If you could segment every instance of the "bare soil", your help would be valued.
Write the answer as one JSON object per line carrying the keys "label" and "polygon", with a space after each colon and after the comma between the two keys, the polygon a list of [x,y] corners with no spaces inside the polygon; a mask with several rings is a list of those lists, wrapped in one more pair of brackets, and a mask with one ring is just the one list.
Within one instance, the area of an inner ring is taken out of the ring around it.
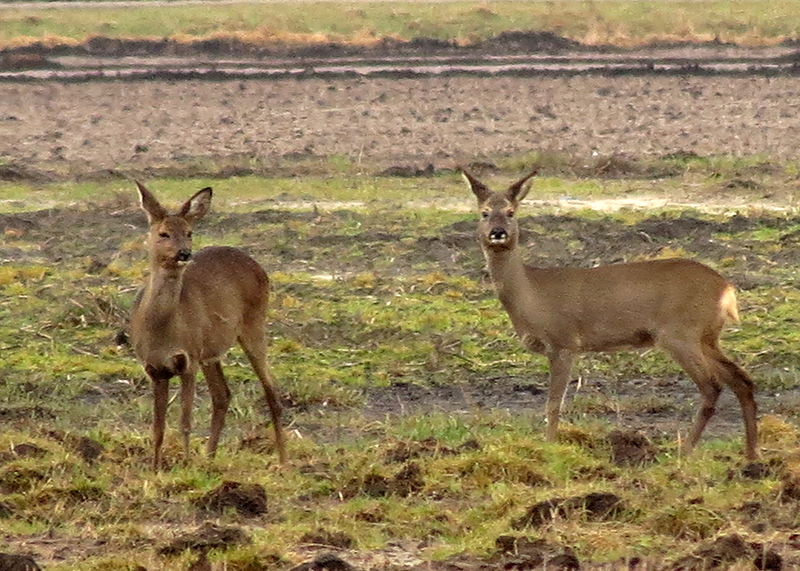
{"label": "bare soil", "polygon": [[121,81],[90,83],[0,83],[0,161],[37,167],[53,166],[79,172],[107,169],[143,169],[195,159],[235,156],[256,157],[267,162],[333,156],[385,166],[404,164],[452,166],[455,162],[541,150],[562,151],[584,157],[599,155],[659,156],[681,152],[711,155],[758,155],[789,159],[797,156],[793,142],[800,133],[800,85],[795,77],[613,77],[592,75],[587,77],[498,78],[428,77],[417,79],[313,79],[161,82],[157,81]]}

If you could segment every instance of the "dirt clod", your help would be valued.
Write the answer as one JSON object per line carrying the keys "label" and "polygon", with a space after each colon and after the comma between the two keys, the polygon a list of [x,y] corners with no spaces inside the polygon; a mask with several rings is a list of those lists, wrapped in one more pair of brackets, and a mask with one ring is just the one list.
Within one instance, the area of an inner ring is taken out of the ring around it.
{"label": "dirt clod", "polygon": [[615,494],[611,493],[594,492],[581,496],[576,496],[568,498],[554,498],[540,502],[531,506],[523,516],[512,523],[512,528],[521,529],[527,527],[537,527],[558,519],[579,515],[593,521],[606,521],[615,519],[627,508],[627,504]]}
{"label": "dirt clod", "polygon": [[265,488],[258,484],[248,484],[230,481],[226,481],[215,489],[196,500],[196,505],[202,510],[214,513],[221,513],[229,508],[235,509],[240,515],[250,517],[261,515],[267,511],[267,497]]}
{"label": "dirt clod", "polygon": [[303,543],[322,545],[343,549],[350,549],[354,547],[356,541],[349,535],[340,531],[331,531],[324,529],[320,529],[305,534],[299,539]]}
{"label": "dirt clod", "polygon": [[31,556],[24,555],[4,554],[0,553],[0,571],[39,571],[40,568]]}
{"label": "dirt clod", "polygon": [[440,445],[436,438],[428,438],[423,440],[411,442],[400,442],[385,452],[386,463],[404,463],[411,459],[434,455],[448,449]]}
{"label": "dirt clod", "polygon": [[611,458],[613,463],[618,466],[640,466],[651,463],[655,461],[657,450],[646,436],[639,432],[634,431],[614,430],[608,434],[607,438],[611,447]]}
{"label": "dirt clod", "polygon": [[543,539],[533,539],[526,537],[520,537],[508,535],[503,535],[496,538],[495,543],[496,549],[498,554],[506,554],[532,556],[534,558],[538,555],[543,559],[541,556],[542,551],[547,547],[547,542]]}
{"label": "dirt clod", "polygon": [[401,497],[406,497],[418,492],[424,488],[424,480],[422,476],[422,472],[420,466],[415,462],[409,462],[403,466],[399,472],[395,475],[390,484],[390,492],[394,495]]}
{"label": "dirt clod", "polygon": [[83,460],[90,463],[93,462],[101,456],[105,449],[104,444],[85,436],[79,436],[65,432],[56,430],[48,430],[47,435],[54,440],[61,443],[68,449],[78,453]]}
{"label": "dirt clod", "polygon": [[329,553],[322,553],[311,561],[293,567],[290,571],[355,571],[355,567],[335,554]]}
{"label": "dirt clod", "polygon": [[774,550],[760,543],[755,542],[750,544],[750,546],[756,554],[753,563],[755,569],[769,571],[781,571],[783,568],[783,559],[781,555]]}
{"label": "dirt clod", "polygon": [[738,533],[729,535],[721,536],[708,545],[702,545],[691,554],[678,560],[670,569],[670,571],[709,571],[713,569],[725,569],[737,561],[754,556],[753,550]]}
{"label": "dirt clod", "polygon": [[40,458],[46,455],[47,451],[36,444],[30,443],[20,443],[12,447],[12,451],[15,456],[22,458]]}
{"label": "dirt clod", "polygon": [[557,555],[548,561],[548,567],[552,569],[568,571],[577,571],[580,569],[580,565],[579,561],[575,555],[571,553],[564,553]]}
{"label": "dirt clod", "polygon": [[361,493],[374,498],[386,497],[390,495],[405,497],[418,492],[424,488],[424,482],[419,465],[414,462],[408,462],[391,478],[375,473],[368,474],[362,478],[352,478],[341,491],[342,497],[351,498]]}
{"label": "dirt clod", "polygon": [[1,471],[0,472],[0,493],[8,494],[28,492],[38,483],[46,479],[48,475],[41,470],[12,465]]}
{"label": "dirt clod", "polygon": [[188,567],[187,571],[211,571],[211,566],[208,560],[206,551],[201,551],[197,559]]}
{"label": "dirt clod", "polygon": [[90,438],[83,436],[69,442],[86,462],[92,462],[101,456],[104,451],[104,446],[100,443]]}
{"label": "dirt clod", "polygon": [[9,504],[5,502],[0,502],[0,519],[7,518],[11,517],[14,513],[14,508]]}
{"label": "dirt clod", "polygon": [[754,480],[760,480],[770,476],[772,472],[768,464],[761,462],[749,462],[742,470],[742,476],[747,479]]}
{"label": "dirt clod", "polygon": [[389,480],[380,474],[370,473],[362,479],[356,478],[351,479],[341,491],[341,495],[346,499],[352,498],[362,492],[369,497],[378,498],[387,496],[389,492]]}
{"label": "dirt clod", "polygon": [[792,501],[790,502],[800,501],[800,475],[792,472],[788,472],[783,475],[781,480],[780,495],[781,499],[785,501]]}
{"label": "dirt clod", "polygon": [[158,550],[161,555],[177,555],[187,550],[206,552],[212,549],[226,549],[233,546],[249,544],[251,539],[242,529],[235,527],[223,527],[207,522],[194,532],[180,536]]}
{"label": "dirt clod", "polygon": [[580,563],[571,548],[549,542],[541,538],[518,537],[505,535],[497,538],[495,542],[496,552],[488,557],[487,562],[496,568],[520,570],[537,569],[552,569],[575,570],[580,569]]}

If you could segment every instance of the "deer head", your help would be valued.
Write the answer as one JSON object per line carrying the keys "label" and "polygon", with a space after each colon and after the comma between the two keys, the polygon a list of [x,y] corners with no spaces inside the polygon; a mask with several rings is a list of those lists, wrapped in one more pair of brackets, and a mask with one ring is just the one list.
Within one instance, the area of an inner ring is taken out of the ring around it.
{"label": "deer head", "polygon": [[149,244],[151,261],[157,268],[176,273],[191,260],[192,250],[192,229],[195,223],[208,212],[212,195],[212,190],[209,186],[199,191],[183,204],[177,212],[173,213],[168,212],[159,202],[152,193],[145,188],[141,183],[137,182],[142,208],[147,213],[150,227],[149,234]]}
{"label": "deer head", "polygon": [[515,218],[515,214],[521,202],[526,196],[530,186],[525,184],[528,180],[536,174],[537,170],[531,172],[510,186],[504,191],[494,192],[464,169],[460,169],[476,197],[481,217],[478,228],[479,239],[483,248],[488,251],[513,250],[517,245],[519,237],[519,228]]}

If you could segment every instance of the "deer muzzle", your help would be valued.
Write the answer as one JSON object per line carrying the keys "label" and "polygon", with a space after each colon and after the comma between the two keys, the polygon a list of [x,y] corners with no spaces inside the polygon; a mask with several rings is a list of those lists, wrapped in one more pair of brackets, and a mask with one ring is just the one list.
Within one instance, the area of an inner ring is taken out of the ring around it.
{"label": "deer muzzle", "polygon": [[186,249],[182,249],[177,252],[175,258],[176,262],[181,265],[187,263],[191,260],[192,254],[191,250]]}
{"label": "deer muzzle", "polygon": [[508,233],[505,229],[501,228],[494,228],[489,232],[488,237],[489,243],[494,244],[503,244],[507,242],[508,238]]}

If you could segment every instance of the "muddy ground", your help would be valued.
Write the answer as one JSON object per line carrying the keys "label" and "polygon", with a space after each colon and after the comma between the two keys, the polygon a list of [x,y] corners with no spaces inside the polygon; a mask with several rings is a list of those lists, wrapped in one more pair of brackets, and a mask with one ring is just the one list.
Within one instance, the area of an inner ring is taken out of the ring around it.
{"label": "muddy ground", "polygon": [[[796,159],[800,128],[800,77],[789,75],[701,75],[687,74],[614,74],[515,76],[428,76],[411,78],[306,76],[291,78],[204,80],[7,81],[0,84],[0,179],[44,181],[64,177],[124,176],[203,160],[252,159],[284,169],[310,158],[343,157],[376,170],[394,166],[446,168],[453,164],[535,151],[562,151],[578,157],[622,155],[640,157],[687,153],[702,155],[761,155],[778,159]],[[368,395],[368,413],[379,417],[393,410],[412,413],[427,409],[464,410],[477,406],[540,410],[545,397],[523,379],[502,378],[455,389],[398,384],[388,390]],[[498,546],[498,553],[515,552],[515,557],[498,557],[493,560],[450,560],[441,569],[540,568],[535,557],[522,557],[518,548]],[[579,262],[607,258],[620,243],[620,236],[598,227],[575,225],[575,236],[600,249]],[[646,417],[618,417],[629,426],[674,435],[675,409],[664,413],[656,411]],[[688,381],[669,379],[659,389],[675,395],[681,425],[692,414],[695,392]],[[726,396],[720,415],[709,428],[708,436],[742,430],[737,405]],[[22,215],[2,219],[6,231],[16,223],[28,226],[25,231],[55,231],[60,214],[46,222]],[[470,230],[454,227],[448,248],[468,251],[470,257],[479,258]],[[310,551],[309,569],[348,569],[347,564]],[[798,395],[763,395],[762,412],[789,406]],[[666,241],[703,234],[700,223],[677,234],[648,234]],[[85,232],[99,236],[95,213],[88,212]],[[638,383],[621,384],[614,390],[641,390]],[[383,567],[397,567],[403,555],[397,555]],[[76,221],[67,215],[61,223],[74,229]],[[577,568],[567,556],[560,568]],[[416,568],[434,569],[434,564],[417,562]],[[382,568],[367,556],[360,563]],[[13,250],[5,249],[3,258],[14,258]],[[590,382],[583,390],[601,390]],[[754,279],[755,267],[742,280]],[[54,239],[52,257],[60,256]]]}

